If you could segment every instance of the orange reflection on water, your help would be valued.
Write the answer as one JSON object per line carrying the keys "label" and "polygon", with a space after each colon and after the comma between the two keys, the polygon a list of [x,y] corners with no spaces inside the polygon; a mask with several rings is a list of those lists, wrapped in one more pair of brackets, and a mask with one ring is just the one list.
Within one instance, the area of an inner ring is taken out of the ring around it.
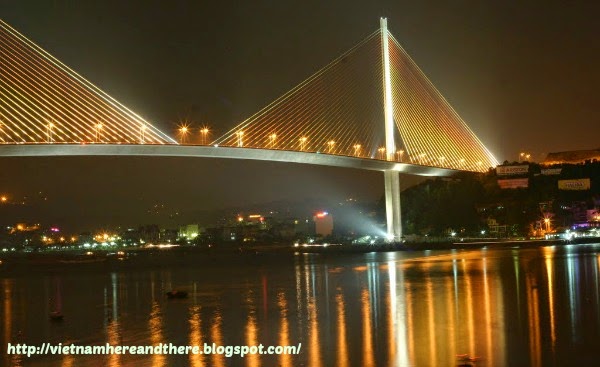
{"label": "orange reflection on water", "polygon": [[[155,346],[159,344],[164,341],[162,333],[162,321],[161,312],[159,304],[155,301],[152,302],[149,324],[150,337],[152,345]],[[165,366],[165,356],[161,354],[152,354],[152,367],[161,367]]]}
{"label": "orange reflection on water", "polygon": [[[339,344],[337,350],[337,367],[345,367],[349,366],[348,352],[347,341],[347,334],[345,314],[345,305],[343,296],[340,292],[336,296],[337,314],[338,330],[338,334],[337,338]],[[342,290],[338,288],[338,292]]]}
{"label": "orange reflection on water", "polygon": [[[247,319],[246,332],[246,345],[251,347],[258,345],[258,336],[256,316],[256,311],[253,306],[254,301],[252,298],[251,292],[246,298],[246,302],[251,305]],[[246,365],[249,367],[255,367],[260,366],[260,356],[257,354],[249,354],[245,357],[246,361]]]}
{"label": "orange reflection on water", "polygon": [[[281,326],[279,334],[279,345],[283,346],[290,345],[289,329],[288,312],[287,302],[284,292],[278,292],[278,306],[280,310],[281,321]],[[282,366],[292,366],[292,360],[290,354],[281,354],[279,357],[279,364]]]}
{"label": "orange reflection on water", "polygon": [[554,284],[553,261],[553,248],[549,247],[543,247],[545,261],[548,289],[548,296],[550,320],[550,328],[551,336],[552,350],[554,351],[556,343],[555,315],[554,296],[554,289],[553,282]]}
{"label": "orange reflection on water", "polygon": [[[200,306],[192,306],[190,310],[189,322],[190,328],[189,342],[191,346],[198,346],[202,349],[201,322],[201,310]],[[201,354],[197,354],[189,353],[190,365],[193,367],[205,367],[204,356]]]}
{"label": "orange reflection on water", "polygon": [[448,332],[446,337],[449,343],[448,347],[452,354],[456,354],[456,331],[457,333],[456,324],[456,316],[454,307],[457,301],[455,298],[454,289],[453,277],[447,275],[445,278],[446,302],[446,312],[448,316]]}
{"label": "orange reflection on water", "polygon": [[415,354],[416,354],[414,342],[414,335],[415,331],[414,324],[413,301],[411,282],[407,278],[405,282],[406,290],[406,296],[405,300],[406,306],[407,333],[408,339],[408,349],[409,361],[415,361]]}
{"label": "orange reflection on water", "polygon": [[529,271],[526,276],[526,288],[528,311],[529,339],[530,353],[530,362],[531,366],[542,366],[541,359],[541,349],[540,326],[538,292],[537,285],[533,276]]}
{"label": "orange reflection on water", "polygon": [[3,279],[3,286],[2,286],[4,294],[4,320],[3,324],[4,332],[4,340],[8,342],[12,340],[12,294],[12,280],[7,279]]}
{"label": "orange reflection on water", "polygon": [[65,354],[63,357],[61,365],[61,367],[73,367],[74,365],[74,356],[71,354]]}
{"label": "orange reflection on water", "polygon": [[375,366],[374,358],[373,345],[372,325],[371,312],[371,305],[370,300],[369,293],[367,289],[363,289],[361,293],[361,297],[363,326],[363,366],[368,367]]}
{"label": "orange reflection on water", "polygon": [[[121,345],[122,338],[121,337],[120,323],[115,318],[108,323],[106,330],[107,334],[107,341],[109,344],[114,346]],[[121,366],[121,354],[113,353],[108,356],[108,366],[113,367],[117,367]]]}
{"label": "orange reflection on water", "polygon": [[488,362],[487,364],[491,366],[493,365],[493,361],[490,356],[493,356],[492,325],[491,303],[490,286],[490,281],[488,275],[487,263],[487,259],[484,257],[482,261],[483,265],[484,306],[485,320],[486,342],[486,355]]}
{"label": "orange reflection on water", "polygon": [[[217,311],[215,313],[211,328],[211,340],[218,346],[223,346],[222,323],[222,315]],[[212,355],[213,365],[216,367],[225,367],[225,358],[223,354],[219,354],[213,353]]]}
{"label": "orange reflection on water", "polygon": [[429,349],[430,354],[429,361],[430,365],[435,366],[437,365],[437,352],[435,320],[435,315],[433,293],[433,287],[431,278],[429,273],[426,278],[426,291],[428,322],[429,341],[430,351]]}
{"label": "orange reflection on water", "polygon": [[309,355],[310,367],[318,367],[322,365],[320,350],[319,332],[317,316],[316,305],[316,301],[312,296],[308,304],[309,328],[310,340]]}
{"label": "orange reflection on water", "polygon": [[[465,284],[466,292],[466,299],[465,299],[467,311],[467,330],[469,342],[468,346],[469,348],[467,354],[474,355],[475,351],[475,337],[474,318],[473,303],[474,305],[473,292],[473,286],[469,272],[467,268],[467,262],[462,258],[462,267]],[[465,352],[461,351],[457,354],[462,354]]]}

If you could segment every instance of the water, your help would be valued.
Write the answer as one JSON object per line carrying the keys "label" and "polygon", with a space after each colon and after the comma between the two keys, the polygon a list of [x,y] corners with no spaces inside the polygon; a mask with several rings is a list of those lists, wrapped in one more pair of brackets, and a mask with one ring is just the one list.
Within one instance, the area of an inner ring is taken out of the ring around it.
{"label": "water", "polygon": [[[7,366],[361,366],[456,366],[459,354],[479,357],[476,366],[567,366],[595,365],[600,358],[600,244],[574,246],[492,250],[370,253],[364,254],[233,255],[206,259],[206,255],[171,253],[164,257],[140,257],[117,264],[75,264],[60,268],[40,264],[28,271],[0,270],[1,364]],[[201,345],[205,343],[221,345],[302,345],[299,355],[258,355],[228,358],[222,355],[130,355],[84,356],[45,355],[28,358],[6,355],[7,342],[34,344],[45,342],[84,345],[155,345],[162,342],[183,345]],[[181,288],[190,292],[187,299],[167,299],[164,292]],[[66,318],[61,322],[50,321],[48,314],[59,308]]]}

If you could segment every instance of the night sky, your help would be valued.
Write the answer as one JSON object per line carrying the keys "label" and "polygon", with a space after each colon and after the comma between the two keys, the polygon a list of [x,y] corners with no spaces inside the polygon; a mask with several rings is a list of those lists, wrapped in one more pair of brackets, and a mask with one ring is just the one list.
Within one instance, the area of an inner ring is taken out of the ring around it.
{"label": "night sky", "polygon": [[[181,120],[192,121],[196,127],[207,123],[218,136],[294,86],[379,27],[379,16],[388,17],[388,28],[480,139],[501,160],[516,160],[520,152],[529,152],[535,160],[542,160],[548,152],[600,148],[600,95],[596,90],[600,82],[600,37],[599,6],[595,2],[513,1],[318,1],[314,2],[254,1],[220,4],[196,1],[0,1],[1,18],[96,85],[170,135]],[[71,228],[138,224],[163,220],[146,212],[156,204],[165,205],[165,211],[181,212],[181,222],[193,221],[198,211],[279,200],[328,197],[338,201],[348,197],[376,201],[383,193],[382,173],[288,164],[200,159],[122,158],[0,158],[0,192],[15,202],[27,195],[32,210],[18,210],[16,217],[3,209],[2,224],[20,218],[58,224]]]}

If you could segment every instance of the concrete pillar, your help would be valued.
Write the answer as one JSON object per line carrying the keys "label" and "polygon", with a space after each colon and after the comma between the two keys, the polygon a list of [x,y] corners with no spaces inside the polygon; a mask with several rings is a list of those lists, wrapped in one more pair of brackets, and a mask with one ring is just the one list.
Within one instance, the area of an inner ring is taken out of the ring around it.
{"label": "concrete pillar", "polygon": [[400,191],[400,177],[398,171],[389,170],[384,172],[385,190],[386,218],[388,241],[400,241],[402,236],[401,214]]}

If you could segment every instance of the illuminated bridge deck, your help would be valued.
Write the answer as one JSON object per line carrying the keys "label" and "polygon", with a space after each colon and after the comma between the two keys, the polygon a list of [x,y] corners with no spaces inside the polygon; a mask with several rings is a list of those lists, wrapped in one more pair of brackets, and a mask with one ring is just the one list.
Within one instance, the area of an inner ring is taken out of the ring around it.
{"label": "illuminated bridge deck", "polygon": [[96,144],[8,144],[0,146],[0,157],[37,157],[60,156],[147,156],[240,159],[294,163],[351,168],[380,171],[392,170],[404,173],[423,176],[451,176],[459,171],[450,169],[367,158],[361,158],[321,153],[249,148],[182,145],[166,145],[158,144],[154,145]]}

